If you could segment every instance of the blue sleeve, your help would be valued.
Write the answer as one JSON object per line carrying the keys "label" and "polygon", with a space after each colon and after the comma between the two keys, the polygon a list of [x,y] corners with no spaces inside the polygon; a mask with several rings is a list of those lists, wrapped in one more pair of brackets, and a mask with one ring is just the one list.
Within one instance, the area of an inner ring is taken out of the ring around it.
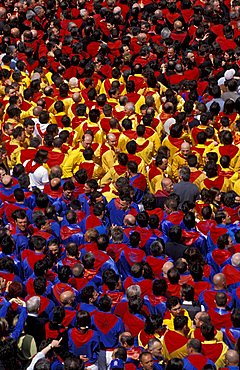
{"label": "blue sleeve", "polygon": [[0,316],[1,318],[5,318],[7,314],[8,308],[10,307],[11,303],[9,301],[5,301],[0,310]]}
{"label": "blue sleeve", "polygon": [[21,308],[21,313],[20,313],[18,321],[15,327],[13,332],[10,335],[11,337],[17,341],[21,334],[23,330],[25,323],[25,322],[27,318],[27,309],[24,307]]}

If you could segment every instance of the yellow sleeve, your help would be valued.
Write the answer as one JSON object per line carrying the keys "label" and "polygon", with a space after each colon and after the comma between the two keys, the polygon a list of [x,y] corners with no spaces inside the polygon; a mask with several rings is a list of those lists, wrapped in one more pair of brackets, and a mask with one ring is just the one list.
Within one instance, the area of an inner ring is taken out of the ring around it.
{"label": "yellow sleeve", "polygon": [[63,173],[63,178],[67,178],[72,177],[75,167],[83,161],[83,157],[82,152],[78,150],[73,150],[69,155],[64,161],[62,165]]}
{"label": "yellow sleeve", "polygon": [[105,152],[102,156],[102,166],[105,172],[107,172],[109,171],[112,166],[113,168],[116,158],[116,157],[117,156],[113,155],[112,151],[108,150],[110,151]]}

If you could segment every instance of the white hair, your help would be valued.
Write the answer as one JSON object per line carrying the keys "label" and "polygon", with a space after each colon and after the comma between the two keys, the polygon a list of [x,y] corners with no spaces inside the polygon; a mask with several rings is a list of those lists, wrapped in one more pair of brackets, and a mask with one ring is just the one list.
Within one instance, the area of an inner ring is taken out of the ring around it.
{"label": "white hair", "polygon": [[40,297],[36,296],[34,296],[30,298],[29,299],[26,303],[26,307],[29,314],[30,313],[37,314],[39,310],[40,306]]}

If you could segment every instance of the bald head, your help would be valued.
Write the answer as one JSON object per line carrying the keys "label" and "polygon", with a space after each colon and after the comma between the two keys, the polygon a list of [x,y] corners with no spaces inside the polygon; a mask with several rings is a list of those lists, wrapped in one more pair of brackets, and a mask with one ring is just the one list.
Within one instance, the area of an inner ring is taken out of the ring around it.
{"label": "bald head", "polygon": [[125,226],[134,226],[136,223],[136,219],[133,215],[129,214],[124,217],[124,221],[123,221]]}
{"label": "bald head", "polygon": [[39,116],[43,109],[42,106],[38,106],[34,107],[33,111],[33,115],[37,117]]}
{"label": "bald head", "polygon": [[184,141],[181,145],[181,153],[185,159],[186,157],[187,159],[187,157],[190,153],[191,152],[191,148],[189,143]]}
{"label": "bald head", "polygon": [[236,253],[232,256],[231,261],[233,266],[236,267],[240,267],[240,253]]}
{"label": "bald head", "polygon": [[81,97],[80,93],[76,92],[72,95],[73,102],[74,101],[76,103],[80,102],[81,101]]}
{"label": "bald head", "polygon": [[182,30],[182,22],[178,20],[177,19],[174,23],[174,29],[177,31]]}
{"label": "bald head", "polygon": [[237,351],[233,350],[228,350],[225,356],[225,360],[227,365],[230,366],[238,366],[239,364],[239,355]]}
{"label": "bald head", "polygon": [[220,273],[216,274],[215,274],[213,278],[213,282],[215,289],[219,289],[217,290],[224,289],[226,286],[226,279],[224,274]]}
{"label": "bald head", "polygon": [[60,166],[58,165],[54,165],[56,166],[51,167],[50,174],[50,178],[54,179],[55,178],[59,178],[59,180],[62,176],[62,170]]}
{"label": "bald head", "polygon": [[54,178],[50,181],[50,185],[53,190],[56,189],[57,189],[61,186],[61,182],[60,178]]}
{"label": "bald head", "polygon": [[66,305],[71,305],[74,300],[74,293],[71,291],[66,291],[60,294],[60,300],[61,304],[65,306]]}
{"label": "bald head", "polygon": [[165,176],[161,182],[162,188],[164,190],[170,191],[173,184],[171,179],[169,178],[165,178]]}
{"label": "bald head", "polygon": [[162,269],[164,276],[167,276],[167,272],[173,267],[174,267],[174,264],[171,262],[167,262],[163,265]]}

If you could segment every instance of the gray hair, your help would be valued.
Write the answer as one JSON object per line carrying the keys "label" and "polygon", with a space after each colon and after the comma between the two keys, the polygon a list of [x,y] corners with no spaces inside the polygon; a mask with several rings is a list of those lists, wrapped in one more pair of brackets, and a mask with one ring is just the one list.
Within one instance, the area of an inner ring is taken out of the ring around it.
{"label": "gray hair", "polygon": [[141,293],[141,289],[139,285],[132,285],[128,287],[126,292],[127,298],[128,300],[133,297],[140,297]]}
{"label": "gray hair", "polygon": [[37,314],[39,310],[40,306],[40,298],[38,296],[34,296],[30,298],[29,299],[26,303],[26,306],[28,313]]}
{"label": "gray hair", "polygon": [[188,166],[181,166],[183,167],[179,170],[179,174],[183,181],[189,181],[190,177],[190,170]]}

